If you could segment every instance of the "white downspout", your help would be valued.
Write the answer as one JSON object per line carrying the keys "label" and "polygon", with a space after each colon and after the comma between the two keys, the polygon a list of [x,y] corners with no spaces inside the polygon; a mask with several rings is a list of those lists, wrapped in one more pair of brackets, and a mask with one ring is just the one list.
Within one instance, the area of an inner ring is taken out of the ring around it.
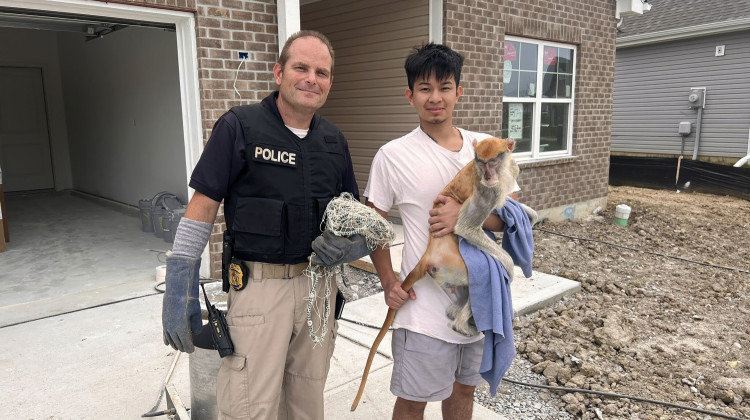
{"label": "white downspout", "polygon": [[429,0],[429,40],[434,43],[439,44],[443,44],[443,0]]}
{"label": "white downspout", "polygon": [[749,161],[750,161],[750,131],[749,129],[748,138],[748,148],[746,156],[742,158],[732,166],[736,167],[740,167],[742,166]]}
{"label": "white downspout", "polygon": [[700,139],[702,120],[703,107],[698,108],[698,112],[696,132],[693,156],[692,155],[692,160],[697,160],[698,154],[700,143]]}
{"label": "white downspout", "polygon": [[293,34],[301,29],[300,18],[300,0],[277,0],[278,37],[279,47],[278,51],[280,53],[287,39]]}

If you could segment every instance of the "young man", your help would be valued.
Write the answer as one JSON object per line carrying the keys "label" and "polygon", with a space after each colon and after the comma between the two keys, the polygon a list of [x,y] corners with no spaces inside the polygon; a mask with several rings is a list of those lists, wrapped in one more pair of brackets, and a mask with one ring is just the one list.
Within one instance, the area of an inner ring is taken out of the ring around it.
{"label": "young man", "polygon": [[[313,344],[306,319],[309,280],[303,273],[312,250],[311,243],[320,233],[320,223],[328,201],[344,192],[359,196],[346,140],[338,128],[315,113],[325,102],[331,87],[334,52],[327,38],[316,31],[302,31],[290,36],[272,70],[279,89],[257,104],[232,108],[217,121],[204,151],[192,174],[190,184],[195,193],[177,230],[172,255],[167,260],[166,289],[163,306],[164,341],[176,350],[193,352],[192,336],[201,330],[198,280],[201,253],[209,239],[220,203],[223,199],[227,230],[233,241],[233,256],[246,271],[242,276],[234,276],[229,293],[227,320],[235,353],[223,358],[217,381],[217,400],[221,419],[323,419],[323,392],[337,328],[332,309],[328,320],[328,330],[322,346]],[[317,291],[318,300],[325,300],[325,285],[321,284]],[[337,289],[334,281],[330,288],[330,299],[334,301]]]}
{"label": "young man", "polygon": [[[389,250],[378,248],[371,256],[383,286],[387,306],[398,310],[393,324],[392,351],[395,358],[390,390],[397,396],[393,419],[422,419],[427,401],[442,401],[443,419],[463,420],[472,418],[474,388],[483,381],[478,372],[483,352],[483,335],[463,336],[450,328],[446,310],[455,298],[450,289],[441,289],[429,278],[418,281],[409,293],[403,291],[400,284],[416,264],[426,249],[429,234],[444,235],[453,231],[460,205],[454,201],[438,194],[468,162],[474,159],[474,143],[490,136],[457,128],[452,125],[453,111],[462,93],[460,78],[463,58],[448,47],[431,43],[418,49],[406,59],[405,66],[408,82],[405,96],[418,114],[420,125],[410,133],[383,145],[374,158],[366,191],[367,203],[383,216],[394,206],[399,207],[405,234],[401,279],[397,279],[391,265]],[[496,232],[503,226],[498,216],[493,215],[485,221],[485,227]],[[441,209],[432,210],[434,202],[446,203]]]}

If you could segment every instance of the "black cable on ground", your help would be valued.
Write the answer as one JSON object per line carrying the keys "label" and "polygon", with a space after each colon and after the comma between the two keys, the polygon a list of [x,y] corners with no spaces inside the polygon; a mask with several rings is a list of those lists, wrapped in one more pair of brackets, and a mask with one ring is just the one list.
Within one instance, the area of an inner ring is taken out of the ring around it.
{"label": "black cable on ground", "polygon": [[[371,346],[367,344],[361,342],[353,338],[345,336],[346,335],[339,335],[339,337],[345,339],[366,349],[371,349]],[[380,350],[376,350],[376,353],[387,359],[391,361],[393,361],[393,357],[385,353]]]}
{"label": "black cable on ground", "polygon": [[157,259],[160,263],[164,264],[166,263],[166,259],[162,260],[162,256],[166,257],[168,251],[163,250],[151,249],[147,249],[144,251],[148,251],[157,253]]}
{"label": "black cable on ground", "polygon": [[[143,298],[160,294],[163,294],[165,291],[159,288],[166,283],[163,281],[155,284],[153,289],[157,292],[118,300],[110,302],[95,305],[87,307],[54,314],[32,319],[18,322],[11,324],[0,326],[0,329],[14,326],[63,315],[65,315],[82,311],[96,308],[115,304],[137,299]],[[216,281],[217,280],[201,278],[201,283],[207,283]]]}
{"label": "black cable on ground", "polygon": [[582,238],[552,231],[537,227],[533,228],[536,230],[572,239],[600,243],[611,246],[625,249],[637,252],[641,252],[652,255],[670,258],[690,263],[728,270],[741,272],[750,274],[750,270],[741,269],[737,268],[724,266],[708,263],[692,260],[686,258],[659,253],[651,251],[647,251],[606,241],[586,238]]}
{"label": "black cable on ground", "polygon": [[137,299],[139,299],[159,294],[161,293],[151,293],[143,295],[127,298],[105,303],[100,304],[78,309],[68,311],[45,316],[28,320],[20,321],[15,323],[2,326],[0,329],[28,323],[41,320],[74,313],[96,308],[102,307]]}
{"label": "black cable on ground", "polygon": [[725,414],[723,413],[690,407],[667,402],[643,398],[620,394],[574,388],[553,386],[537,384],[532,384],[514,380],[503,378],[502,381],[523,386],[546,389],[556,391],[579,393],[585,393],[603,396],[610,398],[623,398],[643,402],[666,406],[679,409],[687,410],[719,417],[735,420],[743,420],[742,418]]}

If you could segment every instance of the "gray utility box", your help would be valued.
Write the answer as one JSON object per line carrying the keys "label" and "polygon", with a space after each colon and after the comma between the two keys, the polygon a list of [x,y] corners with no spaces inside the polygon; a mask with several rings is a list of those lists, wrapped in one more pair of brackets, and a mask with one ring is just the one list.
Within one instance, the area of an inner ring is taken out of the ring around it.
{"label": "gray utility box", "polygon": [[690,122],[684,122],[684,121],[679,123],[678,134],[683,135],[683,136],[691,134],[692,128],[692,123]]}

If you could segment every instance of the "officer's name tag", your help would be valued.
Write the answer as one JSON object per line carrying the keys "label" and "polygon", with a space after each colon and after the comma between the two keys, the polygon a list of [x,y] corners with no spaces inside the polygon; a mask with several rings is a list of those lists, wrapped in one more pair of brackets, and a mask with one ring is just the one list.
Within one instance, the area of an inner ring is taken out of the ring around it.
{"label": "officer's name tag", "polygon": [[296,167],[296,153],[287,151],[276,150],[261,146],[256,146],[254,150],[253,160],[257,161],[282,165]]}

